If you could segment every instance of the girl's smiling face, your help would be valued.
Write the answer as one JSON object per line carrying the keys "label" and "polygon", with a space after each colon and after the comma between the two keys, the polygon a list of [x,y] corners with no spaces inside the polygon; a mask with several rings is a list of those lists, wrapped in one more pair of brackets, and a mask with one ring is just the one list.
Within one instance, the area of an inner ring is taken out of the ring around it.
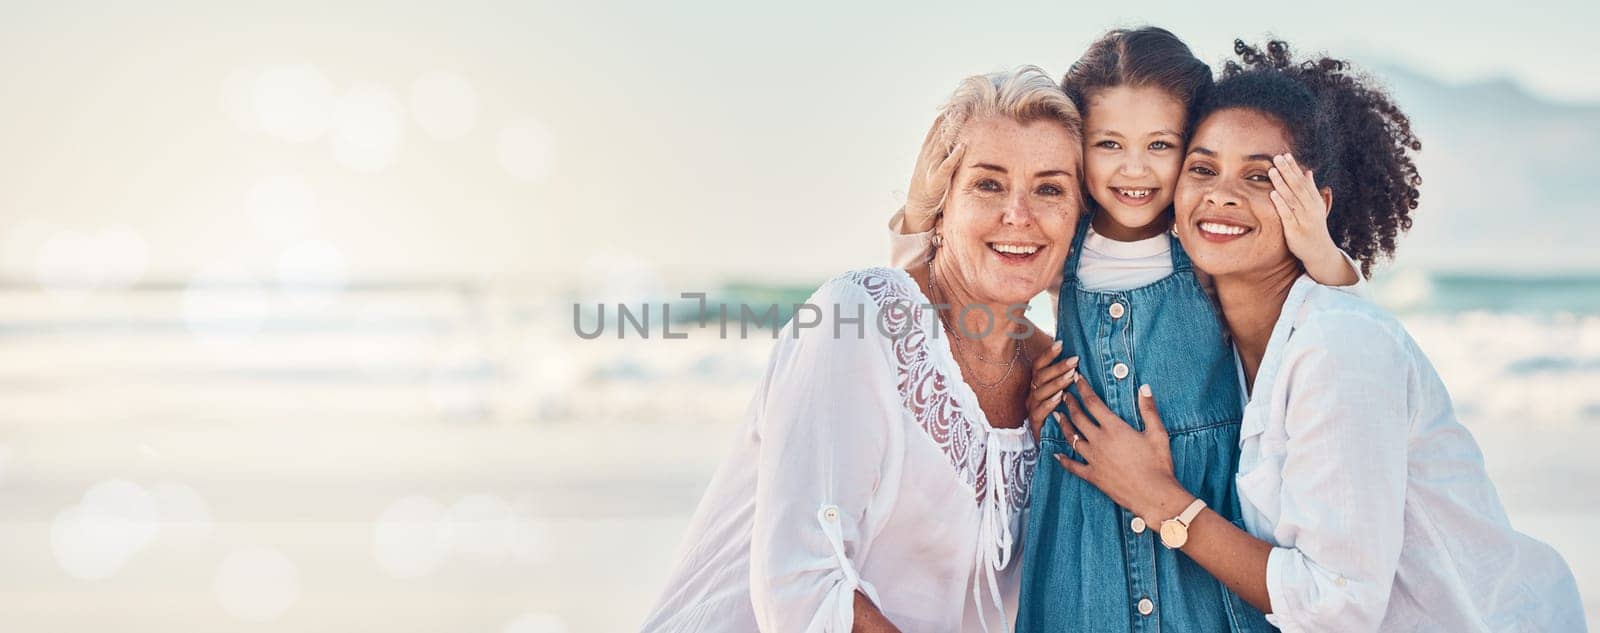
{"label": "girl's smiling face", "polygon": [[1165,213],[1172,204],[1183,158],[1184,127],[1188,113],[1183,103],[1161,88],[1122,85],[1096,91],[1089,97],[1085,120],[1085,178],[1089,194],[1102,208],[1093,223],[1098,233],[1120,241],[1132,241],[1157,235],[1169,227],[1172,219]]}

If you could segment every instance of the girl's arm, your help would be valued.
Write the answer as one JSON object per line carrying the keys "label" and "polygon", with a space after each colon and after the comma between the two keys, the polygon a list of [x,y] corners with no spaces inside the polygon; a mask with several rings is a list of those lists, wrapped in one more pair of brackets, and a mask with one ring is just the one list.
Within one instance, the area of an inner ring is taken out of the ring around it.
{"label": "girl's arm", "polygon": [[889,225],[890,253],[891,266],[902,269],[909,269],[927,261],[931,246],[932,230],[909,233],[904,232],[907,218],[903,207],[892,215]]}
{"label": "girl's arm", "polygon": [[965,149],[963,143],[948,148],[941,137],[943,121],[941,116],[933,122],[925,137],[908,187],[906,204],[892,216],[890,221],[891,265],[905,269],[926,260],[932,232],[954,174]]}

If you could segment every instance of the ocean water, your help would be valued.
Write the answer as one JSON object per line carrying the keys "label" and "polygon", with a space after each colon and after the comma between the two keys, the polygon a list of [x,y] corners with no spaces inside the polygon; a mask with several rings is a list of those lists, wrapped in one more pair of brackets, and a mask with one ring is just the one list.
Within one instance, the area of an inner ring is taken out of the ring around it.
{"label": "ocean water", "polygon": [[[613,327],[591,341],[574,331],[574,294],[508,284],[428,283],[298,289],[243,283],[81,291],[0,286],[0,615],[0,629],[21,631],[326,630],[573,632],[633,630],[659,592],[700,492],[727,448],[772,344],[770,328],[722,337],[714,323],[702,329],[689,301],[672,299],[671,328],[687,338],[663,339],[657,310],[648,339]],[[1556,546],[1576,571],[1593,625],[1600,610],[1600,550],[1589,539],[1600,523],[1600,337],[1600,277],[1516,278],[1412,273],[1378,279],[1373,296],[1396,311],[1445,378],[1517,527]],[[744,283],[710,292],[708,306],[802,302],[811,288]]]}

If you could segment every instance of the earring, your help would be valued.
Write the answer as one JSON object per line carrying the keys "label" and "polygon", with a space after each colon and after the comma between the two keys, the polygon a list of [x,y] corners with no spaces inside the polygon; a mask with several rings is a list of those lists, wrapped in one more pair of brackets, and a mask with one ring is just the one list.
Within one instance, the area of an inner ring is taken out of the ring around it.
{"label": "earring", "polygon": [[931,243],[934,248],[938,248],[942,246],[942,234],[935,232],[931,239]]}

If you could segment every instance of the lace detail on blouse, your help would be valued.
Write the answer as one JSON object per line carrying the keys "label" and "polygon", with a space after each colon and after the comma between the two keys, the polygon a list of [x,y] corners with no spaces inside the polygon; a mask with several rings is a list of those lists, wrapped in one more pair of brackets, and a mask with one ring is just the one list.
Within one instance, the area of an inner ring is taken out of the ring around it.
{"label": "lace detail on blouse", "polygon": [[[845,278],[864,289],[881,311],[881,323],[868,325],[891,335],[897,370],[897,387],[904,404],[928,435],[945,454],[966,483],[973,488],[979,502],[988,494],[987,444],[991,441],[1009,439],[994,434],[980,415],[968,415],[967,408],[977,409],[976,396],[962,380],[942,333],[930,336],[931,314],[926,321],[920,317],[932,310],[924,305],[930,303],[904,271],[890,268],[873,268],[847,273]],[[997,453],[1008,504],[1014,510],[1027,505],[1032,472],[1037,458],[1037,447],[1031,442],[1003,442]]]}

